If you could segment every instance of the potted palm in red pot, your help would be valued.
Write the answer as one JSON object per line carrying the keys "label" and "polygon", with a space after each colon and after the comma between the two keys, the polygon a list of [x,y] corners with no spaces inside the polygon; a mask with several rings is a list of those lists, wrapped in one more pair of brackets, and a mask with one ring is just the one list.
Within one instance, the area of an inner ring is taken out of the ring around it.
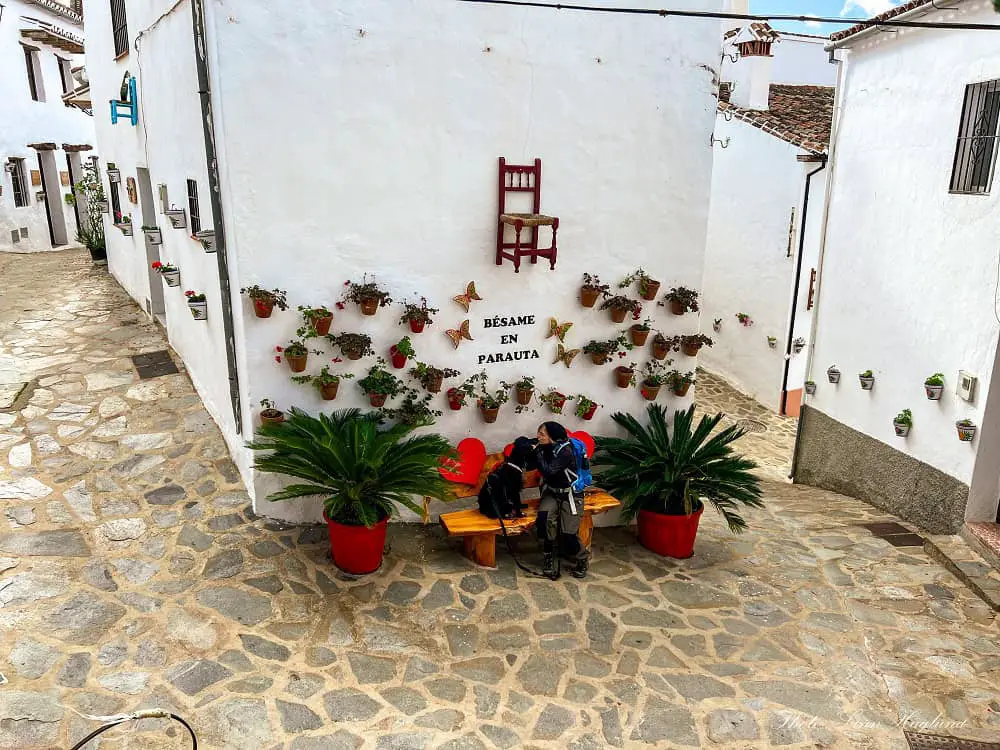
{"label": "potted palm in red pot", "polygon": [[639,541],[645,547],[662,556],[683,559],[693,556],[695,539],[705,502],[711,503],[722,516],[733,533],[745,532],[747,524],[738,511],[741,506],[757,508],[764,506],[759,480],[752,472],[756,464],[734,452],[732,444],[744,434],[738,427],[732,426],[714,433],[724,415],[703,416],[693,430],[695,407],[675,412],[672,431],[667,424],[666,409],[653,403],[648,408],[649,428],[630,415],[616,412],[612,419],[628,433],[626,438],[598,438],[593,464],[596,484],[622,501],[622,521],[638,518]]}
{"label": "potted palm in red pot", "polygon": [[382,416],[377,413],[364,414],[356,410],[345,410],[315,417],[293,408],[284,425],[263,425],[249,447],[257,453],[254,469],[300,480],[269,496],[270,502],[318,497],[323,499],[324,517],[328,524],[332,558],[335,565],[348,574],[357,575],[375,572],[381,566],[388,522],[401,506],[417,514],[423,513],[417,498],[446,498],[448,487],[438,470],[442,456],[452,456],[453,450],[444,438],[436,434],[413,435],[414,426],[401,423],[388,428],[380,427]]}
{"label": "potted palm in red pot", "polygon": [[282,311],[287,310],[287,306],[286,292],[278,289],[270,290],[264,289],[257,285],[254,285],[250,287],[241,289],[241,293],[247,295],[254,304],[255,314],[257,318],[269,318],[276,306]]}
{"label": "potted palm in red pot", "polygon": [[408,323],[411,331],[416,334],[421,333],[424,329],[426,325],[433,323],[432,315],[439,313],[438,309],[428,307],[426,298],[421,298],[420,304],[410,303],[404,303],[404,311],[400,319],[400,324]]}

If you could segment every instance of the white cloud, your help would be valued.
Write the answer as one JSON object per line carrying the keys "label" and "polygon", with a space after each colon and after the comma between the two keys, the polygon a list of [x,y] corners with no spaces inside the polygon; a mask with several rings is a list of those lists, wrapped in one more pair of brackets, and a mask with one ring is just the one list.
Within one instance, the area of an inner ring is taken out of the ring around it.
{"label": "white cloud", "polygon": [[843,8],[841,12],[841,16],[846,16],[856,9],[862,10],[866,15],[871,16],[880,14],[893,8],[900,4],[900,0],[845,0]]}

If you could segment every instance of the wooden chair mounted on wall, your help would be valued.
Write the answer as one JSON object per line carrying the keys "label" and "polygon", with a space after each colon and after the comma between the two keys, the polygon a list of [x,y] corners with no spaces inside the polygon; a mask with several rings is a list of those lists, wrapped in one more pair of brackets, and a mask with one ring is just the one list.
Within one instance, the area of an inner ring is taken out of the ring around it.
{"label": "wooden chair mounted on wall", "polygon": [[[498,219],[496,253],[496,264],[502,266],[504,259],[514,261],[515,273],[519,273],[522,258],[529,257],[532,264],[536,264],[539,257],[549,260],[550,269],[554,269],[557,258],[557,232],[560,219],[540,213],[541,181],[541,159],[535,159],[533,165],[507,165],[505,158],[499,157],[498,197]],[[507,213],[507,193],[529,193],[532,199],[531,213]],[[553,230],[551,247],[539,249],[538,244],[540,226],[550,226]],[[507,226],[513,227],[515,235],[513,243],[505,240],[505,230]],[[526,227],[529,231],[527,242],[522,239],[522,232]]]}

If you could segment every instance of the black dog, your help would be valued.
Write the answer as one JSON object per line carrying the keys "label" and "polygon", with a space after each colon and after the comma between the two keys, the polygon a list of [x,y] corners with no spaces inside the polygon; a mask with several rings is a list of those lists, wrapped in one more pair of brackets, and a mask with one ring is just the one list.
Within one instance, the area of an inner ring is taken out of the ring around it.
{"label": "black dog", "polygon": [[478,496],[479,511],[489,518],[500,518],[509,519],[523,516],[523,507],[521,501],[521,492],[524,472],[536,469],[537,463],[535,451],[536,441],[526,437],[520,437],[515,440],[511,455],[505,458],[505,462],[492,471],[487,478]]}

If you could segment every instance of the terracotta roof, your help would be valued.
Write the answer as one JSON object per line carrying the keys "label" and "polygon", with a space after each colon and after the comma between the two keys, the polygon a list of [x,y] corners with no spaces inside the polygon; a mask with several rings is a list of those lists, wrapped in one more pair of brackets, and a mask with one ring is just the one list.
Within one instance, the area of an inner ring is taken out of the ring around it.
{"label": "terracotta roof", "polygon": [[[910,1],[870,18],[869,21],[877,21],[888,20],[926,5],[931,5],[933,0],[910,0]],[[835,33],[830,36],[830,41],[833,43],[841,41],[860,32],[870,28],[870,24],[857,24],[842,31]]]}
{"label": "terracotta roof", "polygon": [[769,133],[782,140],[814,153],[824,153],[828,150],[833,115],[835,88],[820,86],[771,85],[769,99],[769,111],[760,111],[741,108],[729,102],[729,87],[724,83],[720,90],[719,111],[732,113],[738,119]]}
{"label": "terracotta roof", "polygon": [[740,36],[744,36],[747,38],[740,38],[741,42],[753,41],[772,42],[778,41],[781,35],[776,31],[766,22],[755,21],[744,27],[737,27],[726,32],[724,36],[725,40],[731,40],[735,37]]}

